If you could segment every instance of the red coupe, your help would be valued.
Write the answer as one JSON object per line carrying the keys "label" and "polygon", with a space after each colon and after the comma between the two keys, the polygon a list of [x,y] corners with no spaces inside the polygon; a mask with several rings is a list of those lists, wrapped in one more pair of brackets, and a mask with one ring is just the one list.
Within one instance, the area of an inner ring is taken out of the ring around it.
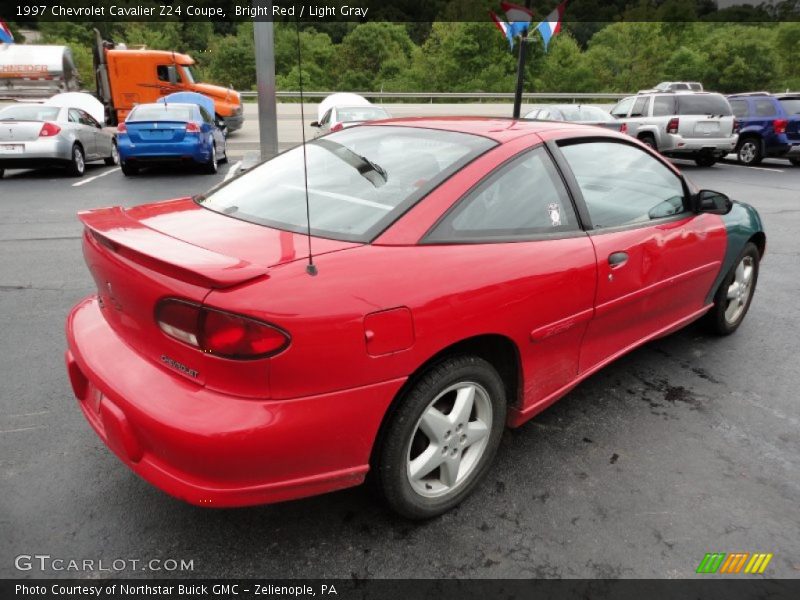
{"label": "red coupe", "polygon": [[130,208],[105,208],[82,213],[84,254],[99,291],[75,306],[67,321],[69,377],[83,413],[102,440],[136,473],[162,490],[194,504],[216,507],[271,503],[361,484],[368,471],[392,509],[412,519],[442,514],[465,498],[487,473],[505,427],[523,424],[593,373],[627,351],[703,317],[711,330],[726,335],[739,327],[750,305],[766,240],[757,211],[716,192],[696,189],[669,163],[628,136],[583,125],[474,118],[387,120],[338,132],[307,143],[307,174],[299,146],[202,195]]}

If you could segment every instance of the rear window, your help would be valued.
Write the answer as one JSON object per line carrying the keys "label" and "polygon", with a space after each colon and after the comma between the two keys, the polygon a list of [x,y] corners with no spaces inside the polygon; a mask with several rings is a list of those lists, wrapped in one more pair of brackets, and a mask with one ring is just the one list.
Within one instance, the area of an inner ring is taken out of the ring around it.
{"label": "rear window", "polygon": [[[381,126],[363,126],[341,131],[307,143],[308,194],[312,235],[346,241],[368,242],[439,184],[474,158],[496,145],[493,140],[469,134],[409,127]],[[307,232],[306,201],[302,145],[285,152],[216,188],[196,200],[208,209],[243,220],[279,229],[300,233]]]}
{"label": "rear window", "polygon": [[364,121],[382,119],[388,118],[388,114],[383,109],[370,107],[359,107],[355,108],[345,108],[337,109],[337,115],[338,121],[343,122]]}
{"label": "rear window", "polygon": [[559,108],[567,121],[578,121],[605,122],[614,120],[610,114],[599,108],[588,106],[576,106],[574,107],[568,106]]}
{"label": "rear window", "polygon": [[165,105],[148,105],[136,107],[126,120],[134,122],[137,121],[181,121],[186,122],[191,121],[195,118],[193,106]]}
{"label": "rear window", "polygon": [[783,108],[786,113],[790,115],[800,114],[800,97],[798,98],[788,98],[778,99]]}
{"label": "rear window", "polygon": [[730,116],[732,113],[729,103],[723,96],[716,94],[691,94],[678,96],[677,101],[677,115],[707,115]]}
{"label": "rear window", "polygon": [[59,107],[37,106],[10,106],[0,111],[0,120],[17,120],[40,121],[56,120],[61,109]]}

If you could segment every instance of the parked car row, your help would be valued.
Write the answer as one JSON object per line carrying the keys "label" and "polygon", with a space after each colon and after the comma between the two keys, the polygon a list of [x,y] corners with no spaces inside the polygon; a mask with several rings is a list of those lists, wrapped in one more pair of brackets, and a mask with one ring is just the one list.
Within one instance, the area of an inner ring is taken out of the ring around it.
{"label": "parked car row", "polygon": [[566,121],[597,125],[626,133],[668,157],[692,159],[700,166],[710,166],[729,153],[736,152],[739,163],[750,166],[758,165],[765,157],[787,158],[794,166],[800,166],[800,93],[771,94],[767,92],[752,92],[726,96],[716,93],[702,91],[702,85],[696,82],[662,82],[654,88],[623,99],[607,113],[599,108],[571,104],[540,107],[528,113],[525,119]]}
{"label": "parked car row", "polygon": [[[125,121],[119,124],[116,132],[105,128],[85,107],[79,107],[80,99],[71,100],[62,107],[56,103],[34,103],[13,105],[0,110],[0,179],[6,169],[35,168],[58,166],[64,167],[70,176],[83,177],[87,162],[103,161],[108,165],[120,165],[125,176],[135,175],[141,167],[169,163],[193,164],[201,166],[206,173],[217,173],[218,163],[227,162],[226,125],[215,118],[213,99],[197,93],[181,92],[161,98],[158,102],[138,105],[128,115]],[[64,94],[72,96],[87,96],[83,94]]]}

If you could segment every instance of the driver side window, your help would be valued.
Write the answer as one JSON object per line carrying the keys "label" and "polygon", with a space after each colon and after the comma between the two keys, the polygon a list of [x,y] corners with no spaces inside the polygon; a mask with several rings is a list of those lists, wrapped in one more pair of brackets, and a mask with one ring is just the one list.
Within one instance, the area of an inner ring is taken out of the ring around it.
{"label": "driver side window", "polygon": [[675,216],[686,212],[683,183],[679,176],[653,156],[637,147],[623,143],[599,141],[565,144],[560,148],[577,181],[589,213],[594,229],[617,227],[648,223],[652,220]]}

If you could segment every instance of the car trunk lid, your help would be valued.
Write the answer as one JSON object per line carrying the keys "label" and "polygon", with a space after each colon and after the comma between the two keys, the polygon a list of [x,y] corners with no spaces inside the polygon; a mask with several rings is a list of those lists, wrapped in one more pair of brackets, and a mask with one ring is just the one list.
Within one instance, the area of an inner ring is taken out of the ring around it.
{"label": "car trunk lid", "polygon": [[185,138],[186,134],[187,123],[179,121],[135,121],[126,123],[127,132],[132,142],[139,143],[151,143],[180,142]]}
{"label": "car trunk lid", "polygon": [[43,125],[42,121],[28,121],[4,120],[0,122],[0,143],[8,144],[12,144],[20,142],[33,141],[37,140]]}
{"label": "car trunk lid", "polygon": [[[99,299],[105,319],[124,341],[144,357],[196,383],[220,390],[241,391],[242,387],[229,379],[228,360],[209,355],[162,332],[154,316],[157,303],[166,298],[176,298],[202,305],[211,290],[233,290],[238,286],[268,278],[271,267],[303,258],[302,248],[307,247],[307,237],[236,220],[207,210],[188,198],[127,209],[112,207],[80,213],[79,217],[85,226],[83,242],[85,258],[96,284]],[[264,360],[252,361],[242,369],[250,373],[248,381],[263,381],[265,386],[252,392],[266,393],[267,367]],[[314,239],[315,254],[347,248],[358,244]]]}

